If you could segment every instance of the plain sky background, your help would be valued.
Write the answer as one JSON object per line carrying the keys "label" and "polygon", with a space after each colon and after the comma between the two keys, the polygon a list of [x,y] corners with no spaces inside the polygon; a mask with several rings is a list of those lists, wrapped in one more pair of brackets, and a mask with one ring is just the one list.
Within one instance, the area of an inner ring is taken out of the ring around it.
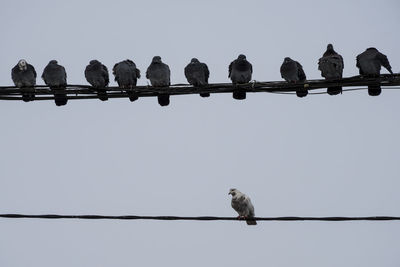
{"label": "plain sky background", "polygon": [[[386,90],[378,97],[369,97],[366,91],[348,92],[338,96],[316,95],[301,99],[294,96],[261,93],[249,94],[245,101],[233,100],[231,94],[217,94],[205,99],[196,95],[171,97],[170,107],[160,107],[155,98],[144,98],[132,103],[127,99],[69,101],[65,107],[56,107],[53,101],[29,102],[0,101],[1,144],[0,149],[0,213],[138,215],[237,216],[230,206],[229,188],[234,187],[251,196],[257,216],[341,216],[400,215],[400,151],[400,91]],[[208,64],[211,73],[210,82],[228,82],[228,64],[242,52],[254,66],[253,78],[259,81],[281,80],[279,69],[284,57],[289,56],[301,63],[309,79],[321,78],[316,63],[330,42],[345,59],[344,76],[358,75],[354,57],[372,45],[388,56],[394,72],[400,72],[399,40],[400,6],[398,0],[376,1],[205,1],[14,1],[2,0],[0,12],[0,85],[11,85],[11,68],[23,57],[38,71],[38,84],[44,84],[39,77],[49,60],[56,59],[66,68],[69,84],[86,84],[83,72],[90,59],[98,59],[111,69],[116,62],[129,58],[135,61],[143,76],[153,56],[158,55],[171,67],[171,83],[185,83],[183,69],[193,56]],[[38,266],[42,267],[137,266],[329,266],[378,266],[392,267],[400,265],[400,222],[259,222],[256,227],[249,227],[243,222],[111,221],[0,219],[0,267]],[[143,77],[138,84],[144,85],[149,82]]]}

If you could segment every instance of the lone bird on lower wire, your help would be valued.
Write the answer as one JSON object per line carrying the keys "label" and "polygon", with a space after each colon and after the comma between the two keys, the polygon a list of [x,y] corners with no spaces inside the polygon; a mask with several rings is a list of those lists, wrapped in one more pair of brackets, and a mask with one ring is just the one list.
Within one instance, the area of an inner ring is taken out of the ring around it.
{"label": "lone bird on lower wire", "polygon": [[68,100],[65,92],[67,84],[67,75],[64,67],[58,64],[57,60],[51,60],[45,68],[42,75],[42,79],[44,80],[45,84],[49,86],[52,91],[53,91],[55,99],[55,104],[58,106],[66,105]]}
{"label": "lone bird on lower wire", "polygon": [[[387,56],[381,53],[376,49],[376,48],[372,47],[367,49],[356,57],[356,65],[359,69],[360,75],[368,77],[376,77],[380,75],[381,66],[385,67],[392,75],[393,73],[390,64],[388,60]],[[378,83],[377,85],[368,85],[368,91],[369,95],[373,96],[377,96],[381,94],[381,87]]]}
{"label": "lone bird on lower wire", "polygon": [[91,60],[85,70],[85,77],[88,82],[96,89],[97,93],[98,96],[100,100],[104,101],[108,100],[108,96],[105,88],[108,86],[109,82],[109,75],[107,67],[97,60]]}
{"label": "lone bird on lower wire", "polygon": [[31,64],[28,64],[26,60],[22,59],[21,59],[16,66],[12,69],[11,73],[12,79],[15,85],[16,86],[20,88],[22,92],[22,99],[26,102],[34,100],[35,97],[33,85],[34,87],[36,84],[36,80],[37,74],[34,68]]}
{"label": "lone bird on lower wire", "polygon": [[249,197],[238,190],[236,189],[230,189],[229,193],[228,194],[232,195],[232,198],[231,205],[234,210],[238,212],[239,216],[238,218],[242,218],[246,219],[246,223],[249,225],[257,225],[256,221],[251,219],[251,218],[255,217],[254,207]]}

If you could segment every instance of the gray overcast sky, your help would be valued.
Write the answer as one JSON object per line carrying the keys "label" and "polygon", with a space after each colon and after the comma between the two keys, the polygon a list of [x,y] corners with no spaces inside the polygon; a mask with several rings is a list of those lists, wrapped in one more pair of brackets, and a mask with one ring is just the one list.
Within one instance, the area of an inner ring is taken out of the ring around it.
{"label": "gray overcast sky", "polygon": [[[1,146],[0,213],[24,213],[178,215],[196,216],[200,215],[237,216],[230,206],[229,188],[236,187],[251,196],[257,216],[339,216],[400,215],[399,136],[400,92],[387,90],[378,97],[369,97],[366,91],[351,92],[338,96],[317,95],[300,99],[294,96],[250,93],[245,101],[234,101],[230,95],[220,94],[203,99],[196,95],[171,97],[171,105],[162,109],[155,98],[140,99],[133,103],[126,99],[72,101],[60,109],[51,101],[25,103],[4,101],[0,102]],[[36,68],[39,78],[48,60],[55,59],[65,66],[70,84],[86,84],[83,72],[90,59],[99,59],[111,70],[116,61],[132,58],[144,74],[153,56],[159,54],[172,70],[172,83],[185,83],[183,69],[193,56],[208,64],[211,72],[210,82],[228,82],[228,65],[240,53],[246,54],[254,69],[253,78],[260,81],[281,80],[279,69],[284,57],[289,56],[301,63],[309,79],[321,78],[316,63],[330,41],[345,60],[344,76],[358,75],[354,57],[372,45],[387,55],[395,72],[400,72],[399,33],[399,1],[394,1],[177,1],[3,1],[0,11],[0,85],[12,85],[10,70],[23,57]],[[400,266],[400,223],[394,222],[261,222],[255,228],[238,222],[61,221],[0,219],[0,266],[81,267],[98,266],[242,266],[249,264],[256,266]],[[143,77],[138,84],[145,85],[148,81]]]}

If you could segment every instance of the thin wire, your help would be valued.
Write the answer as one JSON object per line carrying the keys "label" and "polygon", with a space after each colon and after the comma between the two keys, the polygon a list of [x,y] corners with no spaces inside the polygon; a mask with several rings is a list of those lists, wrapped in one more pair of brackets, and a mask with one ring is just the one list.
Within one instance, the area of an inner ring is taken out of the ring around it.
{"label": "thin wire", "polygon": [[[19,219],[23,218],[28,219],[73,219],[96,220],[144,220],[150,220],[175,221],[179,220],[190,221],[244,221],[244,218],[230,217],[202,216],[195,217],[175,216],[149,216],[127,215],[116,216],[100,215],[64,215],[50,214],[38,215],[16,214],[0,214],[0,218],[6,218]],[[390,216],[377,216],[355,217],[309,217],[287,216],[282,217],[255,217],[251,220],[262,221],[400,221],[400,217]]]}

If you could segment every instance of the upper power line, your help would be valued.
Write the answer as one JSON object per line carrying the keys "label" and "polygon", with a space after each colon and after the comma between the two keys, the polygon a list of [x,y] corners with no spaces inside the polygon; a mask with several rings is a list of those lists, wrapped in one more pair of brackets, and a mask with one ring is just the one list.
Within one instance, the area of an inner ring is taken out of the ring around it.
{"label": "upper power line", "polygon": [[[167,106],[170,102],[170,95],[185,94],[199,94],[203,97],[209,97],[210,93],[233,92],[233,99],[244,100],[247,92],[281,92],[294,91],[298,97],[304,97],[308,95],[310,89],[327,88],[327,94],[336,95],[342,93],[342,86],[368,86],[368,95],[375,96],[380,95],[382,82],[392,81],[388,86],[399,85],[393,82],[398,77],[394,75],[384,79],[380,75],[381,67],[385,68],[393,75],[392,69],[387,57],[375,48],[368,48],[356,57],[356,66],[359,70],[361,77],[351,79],[352,83],[343,78],[344,61],[341,55],[334,50],[332,44],[328,44],[327,48],[318,62],[318,68],[326,81],[317,80],[308,81],[302,65],[289,57],[285,57],[280,69],[281,77],[287,82],[252,82],[253,66],[247,59],[245,55],[241,54],[228,65],[228,76],[233,83],[227,84],[208,84],[210,73],[207,65],[194,57],[184,69],[185,76],[190,86],[175,85],[171,86],[171,74],[169,66],[163,62],[160,56],[154,56],[146,72],[146,78],[150,80],[151,87],[136,86],[138,79],[142,77],[141,72],[133,61],[128,59],[115,64],[112,72],[119,87],[108,87],[110,81],[108,68],[97,60],[91,60],[85,69],[84,74],[86,79],[91,86],[73,86],[67,84],[67,73],[64,67],[55,60],[51,60],[44,69],[41,77],[48,88],[36,86],[37,73],[34,67],[22,58],[10,73],[16,87],[20,89],[14,91],[5,89],[16,89],[11,87],[4,87],[0,94],[1,99],[21,99],[26,101],[54,99],[57,106],[66,105],[69,99],[97,98],[103,101],[107,100],[111,97],[128,97],[132,102],[143,96],[157,96],[160,106]],[[47,95],[54,95],[51,99]],[[22,98],[16,98],[19,94]]]}
{"label": "upper power line", "polygon": [[[255,81],[244,84],[220,83],[214,84],[210,84],[200,87],[184,84],[177,84],[166,87],[142,86],[137,86],[127,89],[123,89],[119,87],[106,87],[102,93],[108,96],[106,98],[131,98],[133,94],[136,98],[158,96],[167,92],[170,95],[206,94],[227,93],[232,93],[236,90],[240,90],[250,93],[263,92],[272,93],[295,94],[299,90],[305,90],[309,91],[331,87],[347,87],[342,91],[363,90],[367,90],[367,87],[373,85],[385,86],[386,89],[399,89],[400,83],[400,74],[394,74],[392,75],[386,74],[375,77],[367,77],[357,76],[333,80],[309,80],[304,82],[290,83],[282,81],[261,82]],[[0,86],[0,100],[23,100],[28,91],[33,97],[30,101],[37,100],[53,100],[58,96],[55,96],[55,90],[50,87],[43,85],[39,85],[29,88],[19,88],[15,86]],[[82,85],[67,85],[62,89],[57,89],[56,94],[63,94],[68,99],[99,99],[98,92],[92,86]],[[319,91],[313,94],[327,93],[327,91],[323,92]]]}

